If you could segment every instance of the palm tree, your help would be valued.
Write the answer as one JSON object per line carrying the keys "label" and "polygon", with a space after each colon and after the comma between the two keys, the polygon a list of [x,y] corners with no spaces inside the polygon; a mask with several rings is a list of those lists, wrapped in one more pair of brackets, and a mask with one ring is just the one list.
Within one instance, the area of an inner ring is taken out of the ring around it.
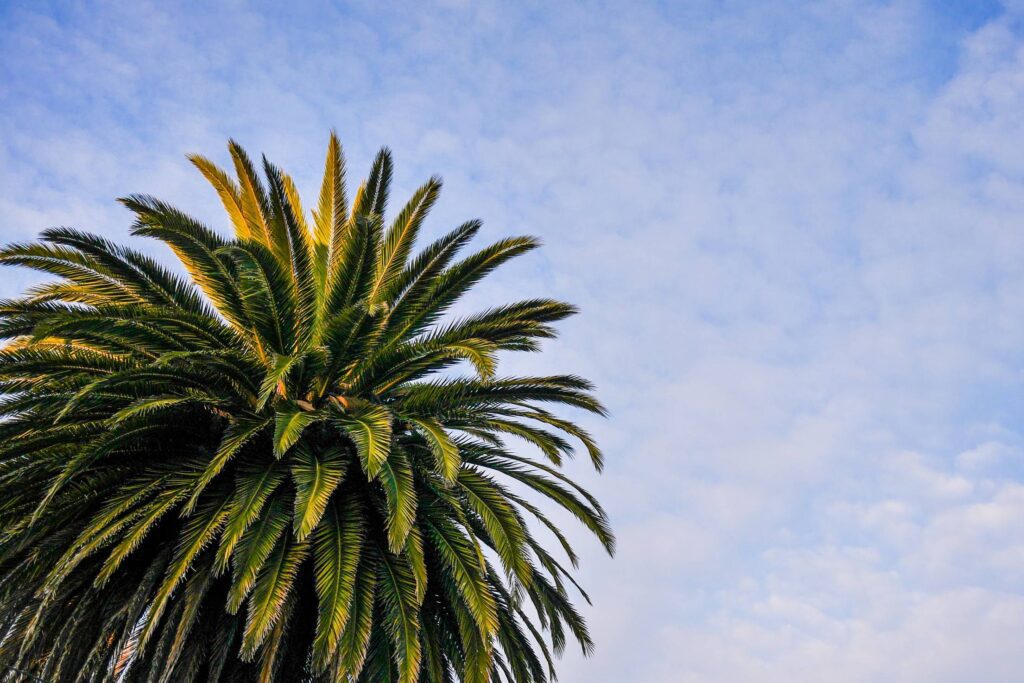
{"label": "palm tree", "polygon": [[[567,589],[574,578],[527,525],[539,523],[575,566],[577,554],[546,514],[560,507],[576,518],[612,553],[613,537],[599,503],[558,469],[579,441],[599,470],[603,456],[589,434],[551,408],[570,407],[603,414],[586,381],[576,376],[500,377],[495,373],[499,351],[533,351],[574,308],[558,301],[533,298],[451,321],[443,316],[472,285],[503,263],[538,246],[532,237],[510,238],[455,261],[481,225],[471,220],[414,254],[413,242],[442,185],[436,176],[423,184],[388,225],[384,220],[393,160],[384,148],[349,205],[341,145],[332,133],[318,205],[309,222],[291,178],[264,159],[262,180],[242,147],[229,143],[237,180],[199,155],[190,159],[218,192],[236,235],[224,238],[166,203],[136,194],[120,201],[136,215],[133,234],[159,239],[174,251],[190,277],[181,278],[139,252],[66,227],[46,231],[39,242],[12,245],[0,252],[0,262],[33,268],[58,278],[0,306],[0,474],[0,679],[155,681],[544,681],[555,676],[552,655],[563,651],[568,633],[589,653],[592,641]],[[528,457],[505,444],[509,435],[533,445],[542,457]],[[466,360],[469,374],[452,370]]]}

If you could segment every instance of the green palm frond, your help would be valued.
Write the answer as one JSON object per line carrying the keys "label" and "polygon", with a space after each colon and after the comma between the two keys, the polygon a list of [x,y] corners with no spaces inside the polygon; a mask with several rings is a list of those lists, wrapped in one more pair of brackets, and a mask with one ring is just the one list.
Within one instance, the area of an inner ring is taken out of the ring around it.
{"label": "green palm frond", "polygon": [[356,598],[356,584],[366,530],[362,507],[356,497],[348,497],[343,500],[336,499],[328,505],[324,518],[314,531],[314,568],[319,604],[316,636],[313,642],[314,667],[319,671],[329,667],[335,658],[342,635],[349,626],[349,618],[353,611]]}
{"label": "green palm frond", "polygon": [[[560,470],[579,446],[599,470],[604,457],[592,436],[568,417],[570,409],[604,415],[589,383],[573,375],[510,377],[498,373],[502,353],[538,350],[541,341],[555,336],[554,324],[576,313],[571,305],[547,299],[524,300],[454,319],[447,315],[468,290],[502,264],[539,246],[533,237],[508,238],[459,259],[481,225],[471,220],[416,252],[416,241],[442,189],[433,176],[387,221],[393,162],[386,147],[375,156],[369,175],[349,200],[341,143],[331,134],[316,208],[307,216],[292,178],[264,158],[257,165],[235,141],[228,143],[231,173],[199,155],[189,157],[222,202],[235,234],[225,237],[164,202],[139,194],[120,200],[135,216],[133,235],[158,239],[177,256],[186,275],[178,275],[142,253],[69,227],[46,230],[39,241],[0,248],[0,264],[31,268],[54,278],[0,305],[0,488],[0,665],[51,681],[235,681],[276,680],[423,683],[554,680],[554,658],[572,637],[588,653],[594,645],[568,589],[589,600],[570,573],[578,555],[550,513],[567,511],[611,553],[615,539],[599,502]],[[534,524],[552,534],[566,562],[537,541]]]}
{"label": "green palm frond", "polygon": [[295,492],[294,530],[297,540],[304,540],[318,525],[336,488],[345,475],[349,462],[342,449],[328,447],[315,452],[308,444],[304,444],[295,451],[291,469]]}

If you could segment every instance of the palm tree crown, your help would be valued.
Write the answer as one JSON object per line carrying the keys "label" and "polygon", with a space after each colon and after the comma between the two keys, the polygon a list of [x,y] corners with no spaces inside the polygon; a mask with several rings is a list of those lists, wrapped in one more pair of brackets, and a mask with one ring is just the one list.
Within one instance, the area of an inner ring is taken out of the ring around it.
{"label": "palm tree crown", "polygon": [[[587,432],[550,409],[565,406],[603,413],[587,382],[577,376],[502,377],[495,374],[500,351],[533,351],[574,308],[557,300],[529,299],[451,321],[442,317],[469,288],[501,264],[537,246],[531,237],[505,239],[456,261],[480,225],[469,221],[414,254],[415,238],[442,185],[437,177],[426,182],[388,224],[384,220],[393,163],[383,149],[349,203],[341,147],[332,133],[318,205],[309,221],[290,177],[263,159],[263,179],[237,143],[228,144],[237,179],[198,155],[190,159],[217,190],[236,234],[228,240],[160,200],[134,195],[121,200],[136,216],[133,234],[159,239],[172,248],[190,277],[179,277],[142,254],[94,235],[64,228],[47,230],[39,242],[12,245],[0,252],[0,262],[33,268],[59,278],[0,305],[0,480],[0,667],[46,680],[187,681],[544,681],[554,677],[552,658],[572,635],[589,652],[592,642],[568,592],[572,575],[537,539],[526,520],[541,524],[575,565],[577,555],[544,511],[558,505],[577,519],[611,552],[613,537],[599,503],[557,469],[578,441],[600,469],[601,453]],[[534,445],[542,457],[525,457],[505,443],[509,435]],[[463,360],[473,369],[466,377],[450,369]]]}

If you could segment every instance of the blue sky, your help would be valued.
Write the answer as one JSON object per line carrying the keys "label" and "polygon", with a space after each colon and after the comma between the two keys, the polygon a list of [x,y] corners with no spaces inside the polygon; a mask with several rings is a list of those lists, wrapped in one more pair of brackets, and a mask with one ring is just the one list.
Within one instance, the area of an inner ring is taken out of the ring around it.
{"label": "blue sky", "polygon": [[[366,168],[378,145],[394,148],[400,197],[436,171],[447,185],[428,229],[437,233],[472,216],[485,219],[483,239],[524,232],[542,236],[546,246],[480,286],[469,305],[537,295],[562,296],[583,308],[542,356],[506,359],[507,372],[577,371],[595,380],[613,418],[590,425],[606,446],[609,464],[603,476],[570,466],[606,503],[621,541],[613,561],[587,540],[582,576],[596,604],[588,612],[598,649],[590,660],[566,653],[561,680],[604,682],[1024,681],[1024,291],[1024,2],[825,2],[523,3],[277,3],[0,3],[0,240],[21,240],[61,223],[125,239],[130,220],[112,199],[131,192],[154,193],[226,230],[216,198],[183,157],[192,151],[223,159],[228,136],[284,165],[308,193],[314,189],[329,128],[339,130],[353,171]],[[23,273],[3,272],[0,296],[14,295],[30,280]]]}

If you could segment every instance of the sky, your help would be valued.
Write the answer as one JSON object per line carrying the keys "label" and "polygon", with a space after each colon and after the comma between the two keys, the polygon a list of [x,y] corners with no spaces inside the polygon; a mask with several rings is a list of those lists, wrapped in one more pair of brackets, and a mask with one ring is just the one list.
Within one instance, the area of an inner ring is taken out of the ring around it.
{"label": "sky", "polygon": [[[485,220],[479,244],[511,234],[538,234],[546,246],[492,276],[466,302],[475,307],[535,296],[563,297],[582,308],[541,355],[503,360],[505,372],[577,372],[593,380],[612,417],[584,421],[605,447],[608,468],[598,477],[581,459],[567,468],[603,500],[620,540],[614,560],[581,533],[582,579],[595,604],[585,610],[598,648],[590,659],[569,648],[558,671],[568,683],[1007,682],[1024,680],[1024,86],[1024,2],[892,0],[622,2],[84,3],[0,2],[0,241],[28,240],[47,227],[64,224],[127,240],[131,218],[113,199],[134,192],[154,193],[225,231],[228,225],[214,193],[183,157],[197,151],[224,163],[229,136],[288,169],[308,196],[316,189],[329,129],[338,129],[354,176],[364,173],[378,146],[391,146],[397,163],[394,197],[405,197],[433,172],[446,179],[425,240],[475,216]],[[32,280],[26,273],[0,272],[0,296],[14,296]]]}

